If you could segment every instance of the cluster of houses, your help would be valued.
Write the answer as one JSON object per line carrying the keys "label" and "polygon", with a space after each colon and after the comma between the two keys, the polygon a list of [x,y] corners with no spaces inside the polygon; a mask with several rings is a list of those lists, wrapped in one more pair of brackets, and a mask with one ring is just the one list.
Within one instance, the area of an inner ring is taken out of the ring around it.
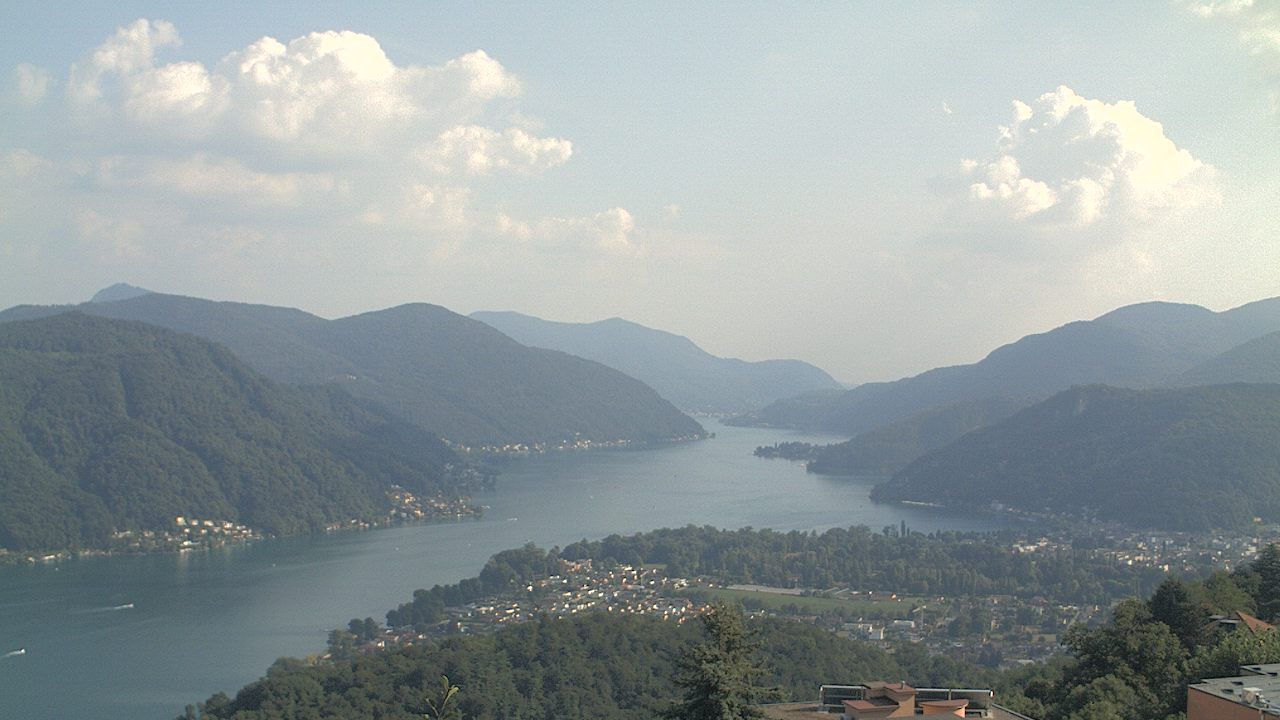
{"label": "cluster of houses", "polygon": [[642,614],[680,622],[695,615],[695,606],[690,600],[668,595],[688,585],[686,580],[668,578],[656,569],[620,565],[609,568],[597,568],[590,560],[562,561],[560,573],[533,582],[525,588],[525,592],[513,596],[446,610],[451,616],[450,630],[457,632],[484,632],[510,623],[527,621],[541,616],[566,617],[582,612],[599,610],[623,614]]}
{"label": "cluster of houses", "polygon": [[199,548],[216,547],[227,543],[248,541],[262,537],[251,528],[233,521],[177,516],[171,529],[158,531],[148,530],[129,530],[117,531],[112,534],[110,545],[112,550],[131,552],[166,550],[188,551]]}

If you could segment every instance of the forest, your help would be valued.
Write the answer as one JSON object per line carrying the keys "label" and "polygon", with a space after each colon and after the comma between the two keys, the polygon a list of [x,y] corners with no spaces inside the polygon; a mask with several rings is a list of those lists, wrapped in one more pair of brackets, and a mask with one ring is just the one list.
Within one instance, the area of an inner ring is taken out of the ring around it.
{"label": "forest", "polygon": [[243,523],[262,533],[283,535],[318,530],[334,522],[377,519],[389,510],[388,489],[395,484],[422,495],[453,491],[448,467],[461,461],[440,439],[336,387],[290,387],[267,380],[214,343],[148,325],[70,313],[38,320],[0,324],[0,548],[19,551],[102,548],[116,531],[165,531],[181,516]]}
{"label": "forest", "polygon": [[965,435],[952,444],[921,457],[872,492],[873,500],[923,500],[956,507],[988,507],[995,503],[1030,512],[1082,516],[1133,526],[1192,531],[1246,528],[1256,523],[1280,521],[1280,448],[1274,440],[1280,435],[1280,384],[1233,384],[1171,389],[1133,390],[1104,386],[1074,387],[1000,422]]}

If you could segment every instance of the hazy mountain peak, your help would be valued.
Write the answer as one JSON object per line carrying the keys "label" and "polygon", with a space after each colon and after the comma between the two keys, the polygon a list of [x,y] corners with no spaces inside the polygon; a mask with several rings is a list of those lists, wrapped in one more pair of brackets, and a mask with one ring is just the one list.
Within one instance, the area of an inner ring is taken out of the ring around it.
{"label": "hazy mountain peak", "polygon": [[116,283],[95,293],[89,301],[91,303],[101,303],[125,300],[145,295],[151,294],[152,291],[125,283]]}
{"label": "hazy mountain peak", "polygon": [[783,360],[752,362],[714,356],[686,337],[617,317],[584,323],[550,321],[511,311],[481,312],[470,315],[525,345],[561,351],[592,360],[621,371],[650,385],[671,402],[684,409],[709,412],[743,412],[795,394],[820,390],[838,390],[841,386],[821,369],[799,361]]}
{"label": "hazy mountain peak", "polygon": [[1123,324],[1150,322],[1185,322],[1216,315],[1213,311],[1195,304],[1160,301],[1149,301],[1120,307],[1096,317],[1096,322]]}
{"label": "hazy mountain peak", "polygon": [[[1194,304],[1153,301],[1119,307],[1092,320],[1070,322],[1045,332],[1030,335],[995,349],[978,363],[936,369],[890,383],[868,384],[821,402],[781,401],[746,418],[742,422],[817,428],[856,435],[932,408],[999,395],[1041,399],[1075,385],[1104,384],[1130,388],[1146,388],[1188,381],[1181,374],[1242,343],[1280,329],[1280,300],[1272,298],[1218,313]],[[1268,348],[1259,345],[1245,360],[1243,351],[1235,366],[1262,366]],[[1267,377],[1256,372],[1243,378]]]}

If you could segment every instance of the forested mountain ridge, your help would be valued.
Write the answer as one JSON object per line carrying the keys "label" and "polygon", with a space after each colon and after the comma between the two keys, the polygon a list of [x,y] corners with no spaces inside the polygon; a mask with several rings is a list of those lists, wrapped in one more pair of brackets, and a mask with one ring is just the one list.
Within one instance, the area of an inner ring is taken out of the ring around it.
{"label": "forested mountain ridge", "polygon": [[[641,382],[597,363],[554,351],[525,347],[489,326],[434,305],[411,304],[329,321],[297,309],[151,293],[117,301],[91,303],[73,307],[88,314],[141,321],[221,342],[252,367],[275,380],[303,384],[337,384],[356,396],[373,400],[431,433],[468,446],[618,440],[644,442],[702,436],[703,429]],[[73,308],[20,306],[0,313],[0,321],[65,312]]]}
{"label": "forested mountain ridge", "polygon": [[764,406],[776,400],[816,390],[838,390],[842,387],[823,370],[799,360],[771,360],[752,362],[715,356],[705,351],[688,338],[617,318],[588,323],[555,322],[513,312],[482,312],[470,315],[526,345],[562,351],[598,362],[621,371],[650,385],[662,396],[683,410],[716,413],[740,413]]}
{"label": "forested mountain ridge", "polygon": [[1178,380],[1178,384],[1190,385],[1221,384],[1235,382],[1266,383],[1280,383],[1280,331],[1259,337],[1237,346],[1183,373]]}
{"label": "forested mountain ridge", "polygon": [[1024,398],[988,397],[932,409],[863,433],[845,442],[814,448],[814,455],[806,467],[810,472],[841,475],[892,475],[926,453],[949,444],[968,432],[1004,419],[1033,403]]}
{"label": "forested mountain ridge", "polygon": [[266,533],[300,533],[351,519],[375,520],[390,508],[387,491],[394,483],[420,495],[444,490],[445,466],[458,460],[444,443],[368,402],[354,399],[338,388],[296,388],[278,384],[253,371],[224,348],[201,339],[140,323],[66,313],[44,319],[0,324],[0,547],[16,550],[94,547],[103,545],[113,531],[169,530],[178,516],[233,521]]}
{"label": "forested mountain ridge", "polygon": [[1242,343],[1280,329],[1280,298],[1272,298],[1218,313],[1193,305],[1153,302],[1122,307],[1090,321],[1079,321],[1002,346],[975,364],[938,368],[900,381],[864,384],[833,398],[814,403],[814,398],[782,400],[745,418],[742,422],[818,429],[855,435],[929,409],[992,396],[1044,398],[1075,385],[1098,384],[1137,388],[1154,387],[1177,383],[1180,374]]}
{"label": "forested mountain ridge", "polygon": [[1131,390],[1104,386],[1074,387],[986,428],[969,433],[948,446],[924,455],[872,492],[876,500],[911,500],[972,507],[999,504],[1028,511],[1079,514],[1141,526],[1186,530],[1247,527],[1258,516],[1265,522],[1280,521],[1280,384],[1235,384],[1174,389]]}

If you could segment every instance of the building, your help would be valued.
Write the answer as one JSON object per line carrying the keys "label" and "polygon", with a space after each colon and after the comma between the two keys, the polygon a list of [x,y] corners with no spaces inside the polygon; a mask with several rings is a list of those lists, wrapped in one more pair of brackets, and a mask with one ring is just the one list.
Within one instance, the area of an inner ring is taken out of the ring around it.
{"label": "building", "polygon": [[1210,629],[1216,632],[1225,633],[1243,630],[1255,635],[1274,630],[1277,627],[1243,611],[1237,611],[1230,615],[1214,615],[1210,617]]}
{"label": "building", "polygon": [[1187,687],[1187,720],[1280,720],[1280,663],[1273,664],[1240,666],[1241,675],[1235,677],[1213,678]]}
{"label": "building", "polygon": [[762,706],[766,717],[775,720],[877,720],[881,718],[892,718],[926,716],[939,717],[981,718],[995,720],[1032,720],[1020,714],[1007,710],[994,702],[994,693],[988,689],[934,688],[915,688],[904,682],[892,683],[878,681],[854,685],[821,685],[817,702],[779,704]]}

